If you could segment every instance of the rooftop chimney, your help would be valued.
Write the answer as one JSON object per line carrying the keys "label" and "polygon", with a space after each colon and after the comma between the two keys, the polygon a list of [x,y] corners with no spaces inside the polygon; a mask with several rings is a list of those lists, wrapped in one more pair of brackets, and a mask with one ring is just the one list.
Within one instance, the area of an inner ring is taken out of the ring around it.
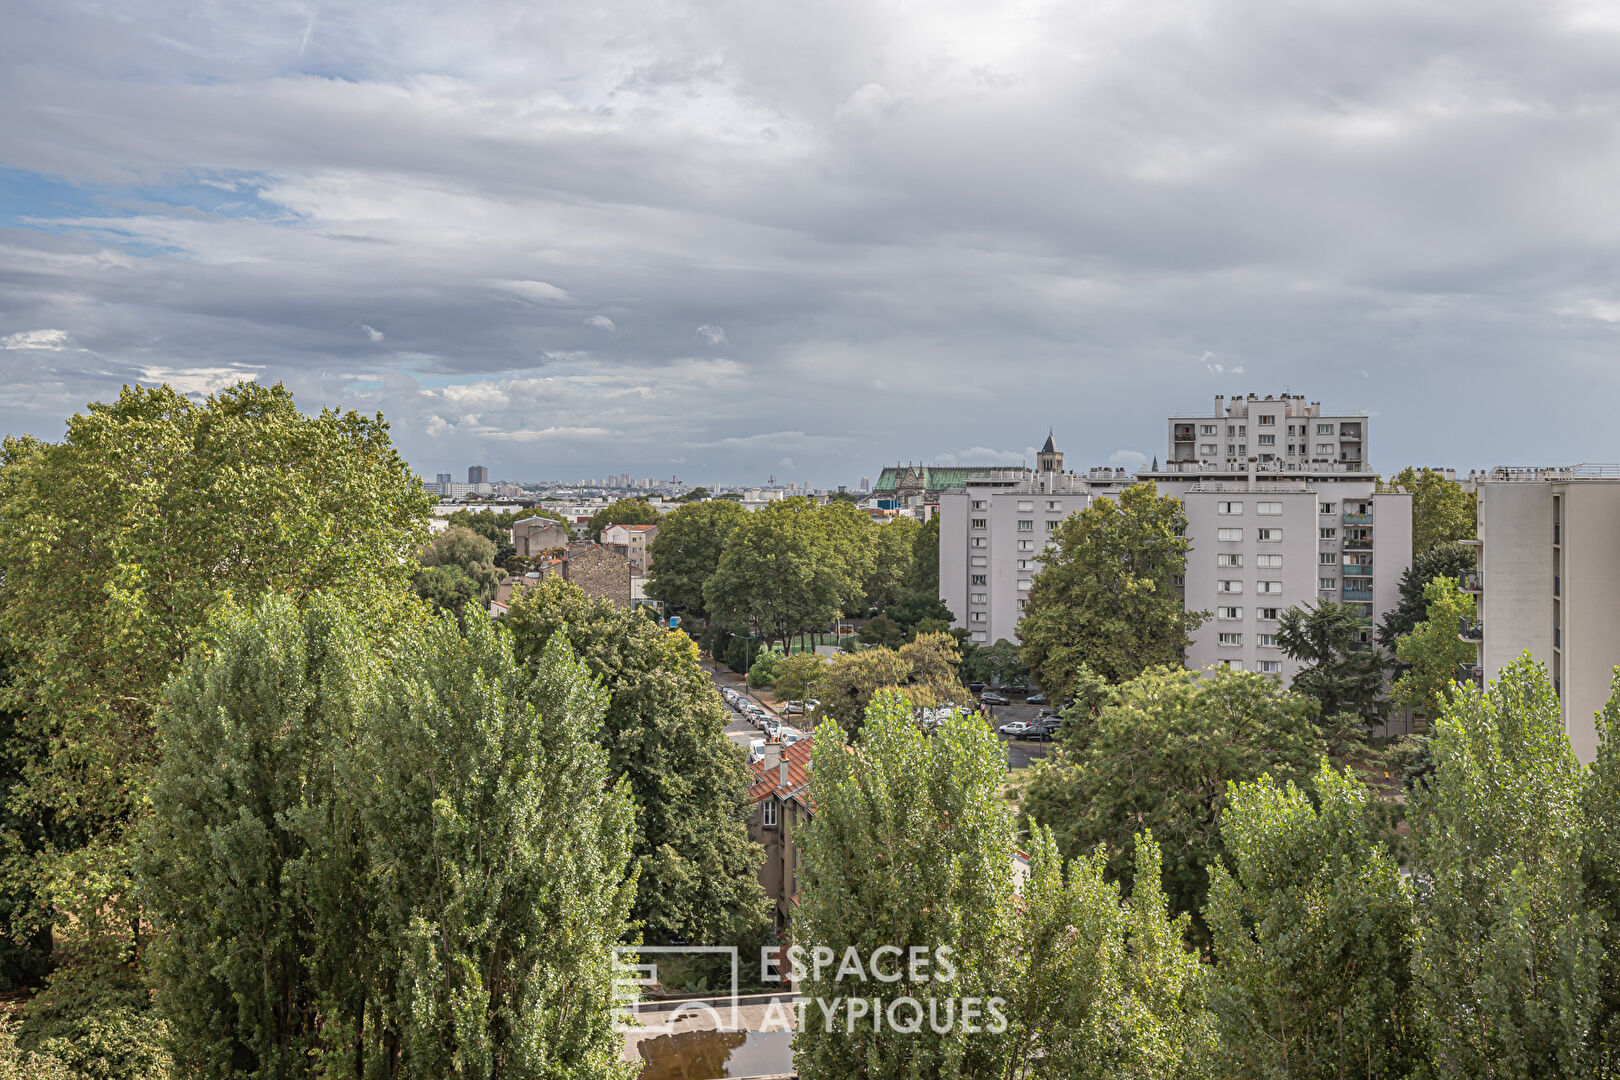
{"label": "rooftop chimney", "polygon": [[789,783],[789,765],[784,756],[780,761],[778,767],[778,785],[785,788]]}

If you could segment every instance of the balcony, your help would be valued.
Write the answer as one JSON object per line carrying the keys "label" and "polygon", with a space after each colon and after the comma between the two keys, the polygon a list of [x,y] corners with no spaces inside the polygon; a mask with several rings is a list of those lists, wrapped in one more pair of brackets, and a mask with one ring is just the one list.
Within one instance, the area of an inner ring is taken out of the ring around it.
{"label": "balcony", "polygon": [[1479,595],[1483,590],[1483,578],[1482,571],[1474,569],[1464,571],[1459,577],[1459,585],[1462,591]]}
{"label": "balcony", "polygon": [[1351,564],[1347,563],[1342,566],[1342,574],[1347,577],[1359,577],[1364,578],[1373,576],[1374,569],[1372,565],[1368,564]]}
{"label": "balcony", "polygon": [[1456,679],[1457,682],[1483,687],[1483,669],[1480,664],[1458,664]]}
{"label": "balcony", "polygon": [[1355,551],[1369,551],[1373,550],[1373,540],[1365,538],[1358,538],[1356,539],[1347,539],[1343,541],[1342,546],[1343,550],[1352,552]]}
{"label": "balcony", "polygon": [[1462,642],[1479,643],[1483,641],[1483,624],[1481,620],[1467,616],[1460,616],[1458,622],[1458,637]]}
{"label": "balcony", "polygon": [[1371,513],[1357,513],[1345,512],[1342,516],[1343,525],[1361,525],[1370,526],[1374,522]]}
{"label": "balcony", "polygon": [[1354,602],[1361,602],[1370,603],[1373,599],[1373,591],[1370,585],[1365,588],[1355,588],[1347,581],[1343,589],[1343,601],[1347,603]]}

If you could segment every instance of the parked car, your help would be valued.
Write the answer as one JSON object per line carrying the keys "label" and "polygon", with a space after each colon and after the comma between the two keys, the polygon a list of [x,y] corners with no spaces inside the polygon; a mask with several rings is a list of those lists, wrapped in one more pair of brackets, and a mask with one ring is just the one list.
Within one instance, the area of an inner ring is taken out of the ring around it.
{"label": "parked car", "polygon": [[974,681],[967,684],[967,688],[972,692],[976,694],[986,689],[987,684],[982,681]]}
{"label": "parked car", "polygon": [[793,745],[804,738],[802,734],[791,732],[782,733],[780,737],[781,742],[784,747]]}
{"label": "parked car", "polygon": [[782,711],[787,714],[794,715],[807,715],[819,706],[820,702],[814,698],[804,701],[788,701]]}
{"label": "parked car", "polygon": [[1030,694],[1026,700],[1028,704],[1044,705],[1048,703],[1048,697],[1043,693],[1038,692]]}
{"label": "parked car", "polygon": [[1060,730],[1062,722],[1059,718],[1054,718],[1039,719],[1031,725],[1031,732],[1036,737],[1042,739],[1054,738]]}
{"label": "parked car", "polygon": [[769,738],[778,738],[781,734],[781,725],[779,721],[772,719],[764,722],[763,729]]}
{"label": "parked car", "polygon": [[1025,738],[1030,729],[1031,725],[1023,721],[1011,721],[1002,725],[997,729],[998,733],[1005,737],[1016,738]]}
{"label": "parked car", "polygon": [[980,694],[979,699],[981,704],[990,705],[1006,705],[1010,704],[1010,699],[1004,695],[995,691],[986,690]]}

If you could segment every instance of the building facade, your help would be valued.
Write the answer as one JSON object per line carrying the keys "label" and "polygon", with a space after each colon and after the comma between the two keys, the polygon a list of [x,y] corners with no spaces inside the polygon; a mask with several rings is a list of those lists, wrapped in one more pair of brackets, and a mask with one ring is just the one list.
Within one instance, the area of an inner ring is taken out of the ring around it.
{"label": "building facade", "polygon": [[750,837],[764,848],[764,858],[759,871],[759,881],[771,904],[775,926],[780,931],[790,922],[798,889],[798,859],[795,833],[812,818],[809,785],[813,740],[806,738],[786,747],[777,742],[767,742],[761,760],[750,763],[754,778],[748,794],[752,809],[749,827]]}
{"label": "building facade", "polygon": [[1498,469],[1478,479],[1478,571],[1465,577],[1465,587],[1478,596],[1478,624],[1458,628],[1462,637],[1478,645],[1479,665],[1462,675],[1479,681],[1496,679],[1502,668],[1526,652],[1545,666],[1559,698],[1564,727],[1581,762],[1591,762],[1598,746],[1595,716],[1609,700],[1615,665],[1620,664],[1620,570],[1616,570],[1615,537],[1620,535],[1620,465],[1584,465],[1565,468]]}
{"label": "building facade", "polygon": [[568,525],[548,517],[532,516],[515,522],[512,528],[512,542],[517,554],[528,557],[559,549],[566,549],[570,540],[570,531]]}
{"label": "building facade", "polygon": [[1193,634],[1185,662],[1195,670],[1218,664],[1292,678],[1299,666],[1282,654],[1276,640],[1278,615],[1289,607],[1323,599],[1355,606],[1372,626],[1397,604],[1399,580],[1412,560],[1412,503],[1408,492],[1383,492],[1367,458],[1370,418],[1359,415],[1323,415],[1320,404],[1292,394],[1276,396],[1251,394],[1230,399],[1217,395],[1212,414],[1169,417],[1167,460],[1137,474],[1184,503],[1190,545],[1183,589],[1187,609],[1212,614]]}
{"label": "building facade", "polygon": [[658,532],[658,526],[654,524],[641,525],[610,525],[603,529],[601,540],[603,545],[629,559],[632,574],[645,575],[650,567],[649,545]]}
{"label": "building facade", "polygon": [[487,467],[477,465],[468,467],[468,484],[474,485],[487,484],[489,483]]}

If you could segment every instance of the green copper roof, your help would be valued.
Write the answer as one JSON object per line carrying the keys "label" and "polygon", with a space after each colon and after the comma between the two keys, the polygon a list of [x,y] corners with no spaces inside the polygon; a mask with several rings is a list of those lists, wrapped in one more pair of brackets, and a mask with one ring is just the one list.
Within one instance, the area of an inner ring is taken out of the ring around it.
{"label": "green copper roof", "polygon": [[991,478],[992,466],[968,466],[964,467],[919,465],[907,466],[885,467],[873,486],[873,494],[891,493],[899,490],[901,478],[915,474],[920,479],[923,490],[932,493],[964,489],[970,480],[987,480]]}

